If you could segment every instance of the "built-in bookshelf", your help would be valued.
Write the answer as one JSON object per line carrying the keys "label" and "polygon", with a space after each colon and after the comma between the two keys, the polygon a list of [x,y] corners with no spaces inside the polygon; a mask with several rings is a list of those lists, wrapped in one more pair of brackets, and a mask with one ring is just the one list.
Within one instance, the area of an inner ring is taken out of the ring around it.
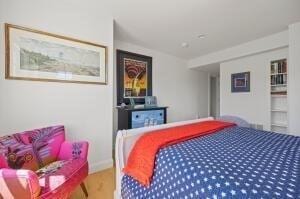
{"label": "built-in bookshelf", "polygon": [[277,94],[281,95],[283,94],[287,94],[287,63],[286,59],[281,59],[283,60],[272,61],[271,64],[271,94]]}
{"label": "built-in bookshelf", "polygon": [[282,59],[280,60],[272,61],[270,67],[270,72],[271,100],[271,130],[275,132],[286,133],[287,133],[288,129],[288,117],[287,100],[288,94],[287,90],[288,80],[287,59]]}

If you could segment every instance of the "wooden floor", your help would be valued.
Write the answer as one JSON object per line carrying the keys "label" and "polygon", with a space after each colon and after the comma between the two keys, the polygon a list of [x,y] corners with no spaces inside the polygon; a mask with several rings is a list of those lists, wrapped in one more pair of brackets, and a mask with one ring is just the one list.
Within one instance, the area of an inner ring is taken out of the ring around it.
{"label": "wooden floor", "polygon": [[[89,195],[88,199],[113,199],[113,195],[115,188],[115,168],[111,168],[106,170],[89,175],[85,181],[85,184],[88,191]],[[71,196],[70,199],[85,199],[84,193],[83,192],[79,186],[74,192]]]}

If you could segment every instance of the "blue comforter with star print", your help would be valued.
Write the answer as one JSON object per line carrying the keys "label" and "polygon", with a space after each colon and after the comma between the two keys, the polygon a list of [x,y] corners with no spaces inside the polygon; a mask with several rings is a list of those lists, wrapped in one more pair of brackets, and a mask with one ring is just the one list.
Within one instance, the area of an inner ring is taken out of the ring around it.
{"label": "blue comforter with star print", "polygon": [[267,198],[293,198],[300,199],[300,137],[240,127],[230,127],[213,134],[186,141],[162,149],[156,154],[155,169],[150,187],[145,187],[129,176],[125,175],[122,179],[122,199],[128,199],[157,198],[161,199],[166,198]]}

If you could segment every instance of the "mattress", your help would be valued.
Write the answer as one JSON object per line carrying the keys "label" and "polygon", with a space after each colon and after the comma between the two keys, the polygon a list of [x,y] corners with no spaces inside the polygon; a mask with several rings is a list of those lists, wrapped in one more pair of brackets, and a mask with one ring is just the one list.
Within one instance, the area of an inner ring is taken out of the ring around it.
{"label": "mattress", "polygon": [[240,127],[230,127],[209,135],[196,138],[163,148],[156,155],[154,174],[150,186],[146,187],[142,185],[131,177],[126,175],[122,177],[121,190],[122,199],[149,198],[300,198],[300,137]]}

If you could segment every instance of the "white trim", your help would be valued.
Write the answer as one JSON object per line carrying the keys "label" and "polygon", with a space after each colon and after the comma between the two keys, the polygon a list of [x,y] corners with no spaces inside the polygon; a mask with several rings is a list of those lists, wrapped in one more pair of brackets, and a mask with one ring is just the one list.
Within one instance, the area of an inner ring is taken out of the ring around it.
{"label": "white trim", "polygon": [[272,109],[271,112],[287,112],[287,110],[281,109]]}
{"label": "white trim", "polygon": [[287,123],[282,123],[284,122],[280,123],[278,122],[276,123],[272,123],[271,126],[282,127],[283,128],[287,128],[287,126],[288,128]]}
{"label": "white trim", "polygon": [[271,97],[274,98],[286,98],[288,96],[286,95],[279,95],[271,94]]}
{"label": "white trim", "polygon": [[107,160],[106,160],[94,163],[89,165],[89,174],[95,173],[109,168],[113,167],[113,159],[109,159]]}
{"label": "white trim", "polygon": [[121,199],[121,195],[118,194],[116,190],[114,190],[114,199]]}

